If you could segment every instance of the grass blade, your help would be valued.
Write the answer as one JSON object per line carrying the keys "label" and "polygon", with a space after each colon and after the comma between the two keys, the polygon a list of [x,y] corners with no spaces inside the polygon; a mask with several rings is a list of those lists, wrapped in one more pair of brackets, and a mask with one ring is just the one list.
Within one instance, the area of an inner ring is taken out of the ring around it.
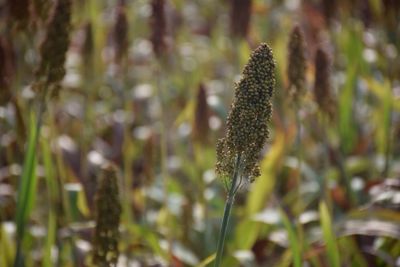
{"label": "grass blade", "polygon": [[294,266],[295,267],[300,267],[302,266],[302,262],[301,245],[294,228],[292,224],[287,216],[284,211],[281,210],[280,213],[282,220],[284,226],[288,234],[292,255]]}
{"label": "grass blade", "polygon": [[324,239],[326,243],[326,247],[329,261],[329,266],[336,267],[340,267],[340,258],[337,243],[336,245],[336,240],[332,227],[332,223],[328,208],[325,202],[321,200],[319,207],[320,217],[323,236]]}
{"label": "grass blade", "polygon": [[58,192],[57,184],[55,180],[55,172],[54,168],[52,164],[51,154],[48,140],[44,140],[41,142],[43,151],[43,159],[48,193],[49,213],[47,229],[47,233],[43,257],[43,267],[52,267],[51,252],[53,246],[54,246],[56,238],[56,215],[55,208],[56,192]]}
{"label": "grass blade", "polygon": [[17,199],[16,216],[17,234],[16,251],[16,255],[14,263],[14,267],[24,266],[22,251],[22,245],[24,237],[25,225],[35,201],[34,199],[37,181],[36,172],[37,156],[36,151],[40,129],[42,122],[42,117],[44,110],[44,100],[39,105],[37,118],[31,112],[30,121],[28,143],[26,156],[24,160],[23,169],[19,182],[19,187]]}

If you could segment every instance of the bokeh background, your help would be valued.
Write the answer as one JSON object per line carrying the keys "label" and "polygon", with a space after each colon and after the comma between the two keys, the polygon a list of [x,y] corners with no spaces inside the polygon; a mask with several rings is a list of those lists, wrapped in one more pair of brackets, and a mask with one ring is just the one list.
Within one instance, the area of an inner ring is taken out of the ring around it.
{"label": "bokeh background", "polygon": [[[216,141],[224,135],[225,122],[234,91],[234,83],[238,81],[251,52],[263,41],[272,47],[276,63],[276,84],[269,140],[260,156],[261,176],[252,183],[246,183],[237,194],[225,248],[224,266],[400,266],[400,0],[308,0],[223,0],[118,0],[73,0],[72,23],[65,66],[66,72],[59,93],[47,101],[38,146],[35,153],[36,169],[32,176],[23,251],[26,266],[90,266],[95,224],[95,197],[103,163],[112,162],[118,170],[119,198],[122,209],[119,231],[119,266],[207,266],[213,258],[226,195],[224,181],[214,175]],[[39,47],[55,0],[0,0],[0,266],[11,266],[15,258],[17,198],[29,134],[38,99],[32,85],[35,78],[34,71],[40,61]],[[305,94],[296,102],[291,98],[287,74],[289,36],[296,24],[303,31],[305,43],[306,71]],[[332,100],[331,115],[324,114],[316,101],[315,56],[318,49],[327,52],[329,63],[327,96]]]}

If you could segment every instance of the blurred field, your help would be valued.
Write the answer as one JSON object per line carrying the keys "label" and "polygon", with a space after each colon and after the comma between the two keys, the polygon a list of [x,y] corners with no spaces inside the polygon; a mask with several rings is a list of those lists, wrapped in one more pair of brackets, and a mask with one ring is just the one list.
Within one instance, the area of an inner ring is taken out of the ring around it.
{"label": "blurred field", "polygon": [[[276,63],[276,85],[269,139],[260,157],[261,175],[254,182],[243,185],[236,197],[224,250],[223,267],[292,266],[336,267],[343,266],[400,266],[400,0],[309,0],[227,0],[223,1],[203,0],[96,0],[72,1],[70,38],[65,64],[66,71],[57,94],[41,98],[34,85],[37,80],[36,70],[41,61],[40,48],[55,1],[45,0],[0,0],[0,267],[41,266],[92,266],[95,226],[99,219],[95,211],[101,177],[116,169],[121,215],[117,238],[119,255],[117,266],[197,266],[212,266],[226,195],[224,183],[214,172],[216,141],[223,136],[234,87],[251,52],[263,41],[272,47]],[[304,32],[306,64],[305,93],[299,101],[292,101],[287,74],[289,34],[296,24]],[[321,85],[316,81],[315,56],[319,48],[328,54],[331,107],[327,115],[317,102],[314,89]],[[45,108],[35,148],[34,143],[41,105]],[[110,217],[117,218],[120,210],[111,208]]]}

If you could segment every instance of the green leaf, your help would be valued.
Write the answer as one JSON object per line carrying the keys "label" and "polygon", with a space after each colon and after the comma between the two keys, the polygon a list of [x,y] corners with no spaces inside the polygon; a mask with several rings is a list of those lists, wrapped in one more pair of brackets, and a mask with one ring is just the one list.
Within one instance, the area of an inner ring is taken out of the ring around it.
{"label": "green leaf", "polygon": [[13,245],[9,237],[4,228],[4,224],[1,224],[0,227],[0,266],[11,266],[13,261],[13,256],[15,253],[13,249]]}
{"label": "green leaf", "polygon": [[34,202],[34,198],[35,194],[37,178],[35,172],[37,159],[36,154],[37,140],[39,132],[40,125],[37,124],[35,119],[33,113],[31,114],[30,123],[28,145],[26,156],[24,161],[22,174],[20,180],[20,184],[18,192],[17,203],[16,216],[17,232],[18,238],[23,238],[25,228],[25,224],[28,218]]}
{"label": "green leaf", "polygon": [[350,152],[353,148],[356,138],[356,130],[353,117],[355,89],[358,74],[365,72],[366,65],[362,53],[364,46],[361,37],[362,33],[360,25],[356,24],[349,29],[344,29],[344,32],[339,37],[340,46],[344,53],[347,60],[346,65],[347,63],[346,79],[345,83],[339,94],[339,132],[342,143],[342,147],[346,153]]}
{"label": "green leaf", "polygon": [[336,240],[334,232],[333,233],[332,223],[329,211],[327,206],[325,202],[321,201],[319,205],[320,218],[321,222],[323,237],[325,241],[326,245],[329,262],[329,266],[334,267],[340,267],[340,258],[337,243],[336,245]]}
{"label": "green leaf", "polygon": [[284,226],[288,234],[291,251],[293,262],[295,267],[300,267],[302,266],[302,262],[301,245],[299,240],[296,234],[294,227],[287,216],[283,210],[281,210],[280,213],[282,220]]}
{"label": "green leaf", "polygon": [[277,131],[274,142],[271,147],[266,156],[261,163],[261,177],[257,178],[251,187],[251,191],[248,197],[246,209],[248,216],[252,216],[261,210],[264,206],[266,202],[273,190],[275,185],[276,179],[275,179],[277,171],[281,162],[285,147],[285,134]]}
{"label": "green leaf", "polygon": [[354,126],[353,109],[354,96],[354,92],[356,81],[357,66],[351,65],[348,69],[346,75],[347,78],[345,84],[340,93],[339,98],[339,131],[343,148],[345,152],[349,152],[353,147],[355,143],[356,134]]}
{"label": "green leaf", "polygon": [[48,193],[49,213],[47,229],[47,234],[45,244],[43,259],[43,267],[49,267],[53,266],[51,254],[56,238],[56,218],[54,202],[56,199],[56,192],[58,192],[57,184],[55,180],[55,172],[52,161],[51,153],[48,140],[43,140],[41,143],[43,153],[43,157],[44,167],[46,179]]}
{"label": "green leaf", "polygon": [[208,265],[209,263],[213,262],[216,256],[216,255],[214,252],[213,254],[204,259],[204,260],[197,265],[195,266],[198,267],[204,267]]}
{"label": "green leaf", "polygon": [[252,220],[244,220],[240,222],[240,224],[236,227],[235,236],[235,247],[236,249],[245,250],[250,249],[253,245],[254,243],[257,239],[260,229],[260,223]]}

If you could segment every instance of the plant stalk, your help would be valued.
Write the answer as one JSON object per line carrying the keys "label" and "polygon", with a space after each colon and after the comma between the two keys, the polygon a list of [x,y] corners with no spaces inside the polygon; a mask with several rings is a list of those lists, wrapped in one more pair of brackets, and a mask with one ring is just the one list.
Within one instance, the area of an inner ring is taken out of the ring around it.
{"label": "plant stalk", "polygon": [[[25,266],[23,255],[22,247],[25,234],[25,229],[26,225],[29,215],[29,211],[26,211],[26,207],[29,205],[28,201],[30,193],[30,188],[33,184],[33,180],[32,176],[37,175],[33,172],[35,172],[35,164],[36,156],[32,156],[34,152],[32,151],[36,151],[43,119],[43,115],[45,111],[46,107],[45,103],[48,87],[49,85],[46,83],[39,101],[38,106],[36,118],[36,122],[34,130],[30,135],[33,134],[33,136],[29,136],[27,156],[25,157],[23,165],[23,172],[19,181],[20,185],[18,190],[17,205],[16,223],[17,227],[16,248],[16,252],[14,262],[14,267],[21,267]],[[25,184],[21,179],[28,179],[28,183],[25,189]]]}
{"label": "plant stalk", "polygon": [[240,154],[239,154],[236,159],[235,167],[234,171],[233,178],[229,191],[225,206],[224,212],[219,235],[217,247],[217,252],[214,267],[219,267],[221,263],[224,245],[226,237],[227,229],[229,222],[231,210],[234,202],[234,198],[237,191],[237,186],[236,186],[239,175],[239,171],[240,159],[241,158]]}
{"label": "plant stalk", "polygon": [[298,104],[296,102],[296,109],[295,107],[296,113],[295,115],[296,119],[296,126],[297,130],[296,139],[296,144],[297,164],[298,173],[297,177],[298,195],[299,197],[300,195],[300,186],[302,178],[302,153],[301,134],[301,122],[299,113],[300,109]]}

